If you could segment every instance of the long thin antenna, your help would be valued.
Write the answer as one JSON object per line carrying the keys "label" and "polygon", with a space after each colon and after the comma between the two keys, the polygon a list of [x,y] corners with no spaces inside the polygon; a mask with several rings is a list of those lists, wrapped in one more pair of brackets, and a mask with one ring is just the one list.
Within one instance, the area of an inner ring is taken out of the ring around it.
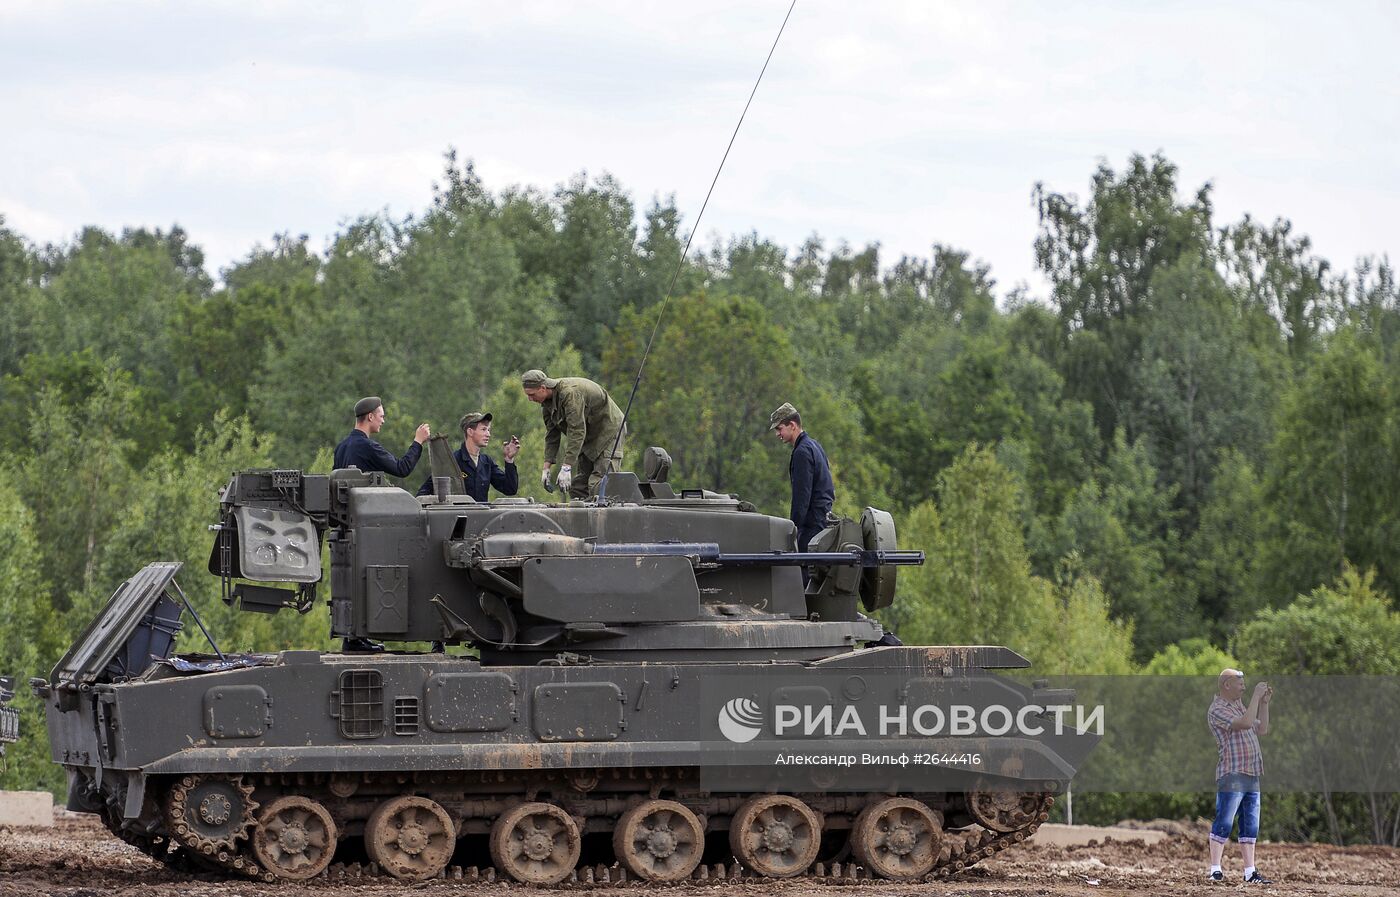
{"label": "long thin antenna", "polygon": [[713,178],[710,186],[671,278],[652,331],[639,364],[624,412],[623,419],[609,457],[616,455],[623,436],[632,405],[638,390],[644,367],[657,334],[667,306],[687,257],[693,239],[696,234],[715,187],[752,102],[796,4],[793,0],[763,65]]}

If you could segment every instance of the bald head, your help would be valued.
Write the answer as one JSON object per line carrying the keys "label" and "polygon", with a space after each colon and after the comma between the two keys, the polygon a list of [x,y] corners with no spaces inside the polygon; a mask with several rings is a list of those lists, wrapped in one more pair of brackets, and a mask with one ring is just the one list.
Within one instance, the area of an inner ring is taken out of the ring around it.
{"label": "bald head", "polygon": [[1244,693],[1244,672],[1231,668],[1226,668],[1218,675],[1218,690],[1221,695],[1231,700],[1237,699]]}

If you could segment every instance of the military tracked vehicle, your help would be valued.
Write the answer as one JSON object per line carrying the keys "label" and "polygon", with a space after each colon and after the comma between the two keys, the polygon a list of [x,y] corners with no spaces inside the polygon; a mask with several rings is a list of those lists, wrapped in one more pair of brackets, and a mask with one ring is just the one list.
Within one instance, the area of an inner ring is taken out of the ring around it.
{"label": "military tracked vehicle", "polygon": [[16,709],[5,706],[13,697],[13,677],[0,677],[0,765],[4,763],[5,747],[6,743],[15,743],[19,737],[19,715]]}
{"label": "military tracked vehicle", "polygon": [[1066,696],[986,672],[1029,666],[1018,654],[998,646],[904,647],[866,615],[893,605],[898,566],[923,562],[922,552],[898,550],[891,515],[875,509],[836,521],[798,553],[794,526],[723,493],[672,488],[665,451],[649,449],[642,474],[610,474],[595,500],[551,504],[516,498],[476,504],[444,476],[421,498],[353,468],[318,476],[290,470],[238,471],[223,489],[209,570],[223,581],[224,600],[255,614],[312,609],[328,558],[331,634],[364,651],[289,650],[273,655],[172,653],[177,632],[198,616],[176,580],[178,563],[153,563],[122,584],[46,680],[31,683],[46,704],[54,760],[67,769],[69,808],[99,815],[114,833],[171,866],[297,881],[350,868],[412,881],[463,873],[541,884],[631,877],[660,883],[737,872],[774,877],[844,873],[907,881],[954,872],[1030,835],[1073,773],[1085,741],[961,732],[928,725],[959,699],[976,701],[980,682],[1014,710],[1064,702]]}

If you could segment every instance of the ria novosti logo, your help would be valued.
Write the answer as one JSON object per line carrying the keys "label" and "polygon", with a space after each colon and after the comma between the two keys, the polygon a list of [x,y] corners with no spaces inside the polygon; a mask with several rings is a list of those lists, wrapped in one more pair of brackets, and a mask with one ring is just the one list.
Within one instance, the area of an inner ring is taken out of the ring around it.
{"label": "ria novosti logo", "polygon": [[718,716],[718,724],[723,735],[733,743],[746,743],[753,740],[762,731],[763,715],[760,706],[754,701],[745,697],[738,697],[730,700],[721,707]]}
{"label": "ria novosti logo", "polygon": [[[993,702],[985,705],[957,704],[942,706],[936,704],[876,706],[863,710],[855,705],[794,705],[779,703],[774,705],[773,734],[779,737],[834,737],[981,736],[1001,737],[1007,734],[1035,738],[1049,731],[1056,735],[1090,733],[1102,736],[1104,731],[1104,707],[1063,704],[1009,706]],[[729,741],[742,744],[754,740],[764,729],[765,717],[761,705],[747,697],[734,697],[721,706],[718,716],[719,729]]]}

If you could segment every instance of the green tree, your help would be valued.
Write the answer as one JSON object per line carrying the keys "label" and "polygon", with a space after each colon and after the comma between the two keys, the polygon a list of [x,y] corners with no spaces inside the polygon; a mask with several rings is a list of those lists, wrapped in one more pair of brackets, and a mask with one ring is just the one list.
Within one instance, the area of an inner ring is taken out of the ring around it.
{"label": "green tree", "polygon": [[1270,226],[1265,226],[1246,215],[1239,224],[1221,229],[1219,236],[1219,258],[1243,309],[1258,309],[1281,326],[1290,356],[1296,360],[1303,360],[1310,354],[1323,327],[1336,318],[1341,304],[1338,286],[1329,279],[1330,263],[1312,256],[1310,240],[1306,236],[1294,237],[1290,221],[1279,219]]}
{"label": "green tree", "polygon": [[1077,555],[1085,568],[1104,584],[1115,618],[1134,620],[1138,658],[1145,659],[1165,644],[1198,632],[1201,625],[1189,583],[1174,575],[1169,563],[1178,555],[1178,539],[1170,489],[1160,489],[1144,441],[1129,444],[1121,432],[1116,435],[1109,459],[1099,478],[1085,483],[1068,502],[1057,524],[1060,556]]}
{"label": "green tree", "polygon": [[1331,584],[1318,586],[1284,608],[1263,610],[1240,630],[1234,645],[1234,653],[1262,673],[1273,675],[1394,675],[1400,672],[1400,613],[1393,611],[1386,594],[1378,589],[1375,573],[1346,566]]}
{"label": "green tree", "polygon": [[289,463],[306,463],[320,448],[337,443],[351,425],[348,408],[357,396],[383,395],[390,416],[381,441],[400,452],[418,423],[427,419],[438,431],[450,433],[463,412],[479,405],[505,374],[533,367],[558,351],[564,333],[560,314],[547,295],[549,281],[526,274],[498,217],[497,203],[483,189],[470,166],[458,171],[449,159],[447,186],[439,189],[432,208],[421,218],[395,222],[380,217],[358,220],[337,238],[321,270],[319,288],[294,310],[290,323],[271,346],[252,392],[252,420],[259,429],[275,436]]}
{"label": "green tree", "polygon": [[1027,655],[1037,674],[1060,676],[1087,675],[1128,675],[1134,671],[1133,623],[1111,617],[1108,599],[1098,579],[1076,568],[1071,558],[1062,568],[1058,583],[1035,576],[1034,600],[1029,606],[1024,631],[1016,635],[1013,647]]}
{"label": "green tree", "polygon": [[[1400,619],[1371,571],[1361,572],[1348,564],[1331,583],[1318,586],[1284,608],[1266,609],[1242,628],[1234,644],[1234,654],[1259,676],[1395,676],[1400,670]],[[1311,840],[1327,839],[1338,844],[1353,840],[1392,845],[1400,834],[1400,796],[1380,791],[1338,795],[1329,782],[1331,753],[1318,755],[1318,731],[1329,732],[1328,744],[1382,744],[1393,740],[1393,733],[1378,729],[1368,713],[1338,714],[1333,708],[1316,706],[1305,699],[1289,702],[1287,711],[1279,711],[1273,750],[1282,752],[1309,751],[1302,765],[1316,771],[1316,793],[1287,795],[1283,805],[1286,834]]]}
{"label": "green tree", "polygon": [[926,550],[928,563],[901,578],[910,613],[899,632],[910,642],[927,644],[977,644],[1000,643],[1026,631],[1035,619],[1036,587],[1021,531],[1018,487],[1014,477],[998,464],[991,449],[971,445],[939,478],[937,506],[922,506],[909,514],[907,547]]}
{"label": "green tree", "polygon": [[1215,646],[1203,638],[1191,638],[1168,645],[1151,658],[1141,671],[1144,675],[1167,676],[1215,677],[1226,668],[1239,668],[1239,663],[1231,655]]}
{"label": "green tree", "polygon": [[59,790],[63,783],[62,769],[50,761],[42,705],[23,684],[31,677],[46,675],[64,645],[61,618],[54,612],[39,563],[40,547],[31,512],[22,501],[9,472],[0,472],[0,621],[0,674],[14,676],[17,686],[13,706],[21,713],[21,741],[6,748],[6,768],[0,772],[0,790]]}
{"label": "green tree", "polygon": [[126,230],[118,239],[96,228],[85,228],[73,245],[51,251],[45,262],[46,285],[33,330],[34,338],[43,351],[56,354],[89,350],[99,358],[115,358],[122,368],[132,373],[137,384],[167,392],[173,391],[177,378],[172,340],[175,320],[182,305],[207,294],[212,284],[203,269],[203,255],[178,226],[169,231]]}
{"label": "green tree", "polygon": [[928,501],[908,511],[900,520],[900,546],[927,551],[927,564],[900,573],[900,600],[882,618],[908,642],[920,644],[1004,644],[1029,656],[1037,673],[1120,674],[1131,671],[1132,625],[1111,620],[1103,591],[1094,577],[1079,573],[1054,584],[1031,573],[1030,561],[1020,529],[1020,497],[1017,478],[998,463],[992,450],[971,445],[940,477],[937,504]]}
{"label": "green tree", "polygon": [[1337,576],[1348,562],[1363,568],[1375,568],[1380,585],[1392,594],[1400,585],[1392,544],[1399,502],[1394,457],[1395,400],[1374,349],[1348,328],[1335,333],[1303,377],[1285,393],[1266,478],[1268,529],[1262,560],[1265,594],[1276,599],[1304,592]]}
{"label": "green tree", "polygon": [[1223,643],[1233,636],[1236,627],[1253,616],[1267,602],[1259,584],[1259,551],[1266,536],[1264,492],[1253,465],[1238,452],[1225,451],[1207,489],[1197,526],[1186,541],[1184,555],[1191,560],[1188,570],[1202,615],[1212,637]]}
{"label": "green tree", "polygon": [[5,227],[4,216],[0,213],[0,376],[15,373],[25,355],[34,350],[35,344],[33,332],[42,295],[38,288],[38,263],[32,251],[18,234]]}
{"label": "green tree", "polygon": [[1062,371],[1073,395],[1092,403],[1101,433],[1106,440],[1122,425],[1135,437],[1130,416],[1137,402],[1134,372],[1138,365],[1144,324],[1153,309],[1153,278],[1186,259],[1208,268],[1212,257],[1212,211],[1209,186],[1202,187],[1188,204],[1177,200],[1177,168],[1159,154],[1149,159],[1133,154],[1124,170],[1117,173],[1104,162],[1093,174],[1090,199],[1082,208],[1074,196],[1049,192],[1040,184],[1034,191],[1041,227],[1035,245],[1037,265],[1051,281],[1053,300],[1059,312],[1065,346]]}
{"label": "green tree", "polygon": [[43,579],[52,587],[55,607],[67,611],[80,597],[111,584],[101,583],[96,576],[111,532],[129,522],[127,514],[138,484],[138,472],[132,460],[134,445],[126,430],[138,414],[137,392],[127,373],[105,369],[86,395],[65,395],[60,385],[46,387],[37,395],[27,427],[34,451],[19,464],[22,475],[16,486],[33,514],[34,527],[40,545],[39,564]]}
{"label": "green tree", "polygon": [[[802,408],[804,382],[789,341],[754,300],[736,297],[715,298],[704,294],[673,299],[656,338],[630,418],[631,444],[665,446],[673,458],[673,482],[737,493],[763,507],[775,510],[786,501],[785,451],[768,430],[770,411],[787,398]],[[604,353],[604,382],[623,406],[655,320],[650,313],[625,312]]]}
{"label": "green tree", "polygon": [[635,305],[637,279],[635,210],[629,195],[611,175],[605,174],[592,183],[581,173],[557,189],[554,200],[559,210],[559,226],[551,267],[563,318],[568,323],[571,340],[580,348],[586,368],[597,365],[610,329],[624,308]]}
{"label": "green tree", "polygon": [[1132,412],[1131,430],[1145,437],[1163,479],[1176,485],[1176,498],[1189,527],[1195,522],[1211,477],[1225,449],[1237,450],[1252,459],[1259,459],[1268,440],[1272,407],[1267,378],[1257,357],[1245,324],[1209,259],[1192,255],[1158,271],[1150,283],[1154,308],[1142,325],[1141,362],[1133,369],[1136,406]]}

